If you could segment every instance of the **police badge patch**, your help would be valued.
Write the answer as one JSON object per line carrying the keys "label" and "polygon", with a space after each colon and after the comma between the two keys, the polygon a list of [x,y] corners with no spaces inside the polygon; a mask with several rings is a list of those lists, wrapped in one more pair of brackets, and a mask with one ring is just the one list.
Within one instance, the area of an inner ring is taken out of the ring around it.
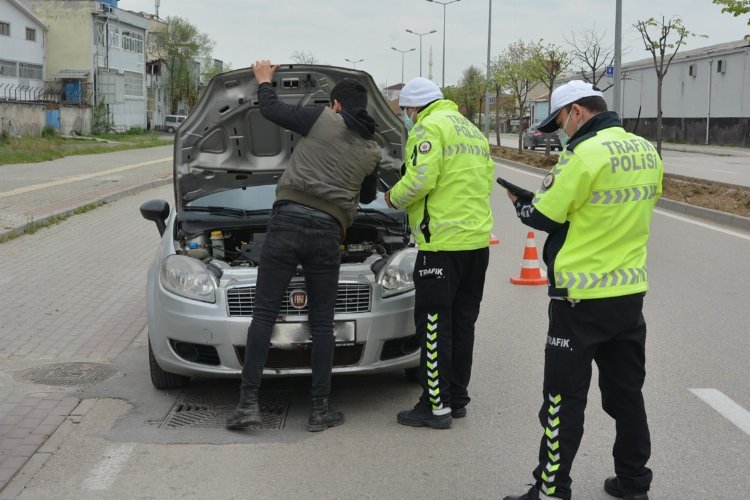
{"label": "police badge patch", "polygon": [[543,178],[542,183],[542,187],[545,191],[547,190],[553,185],[555,178],[554,174],[550,173]]}
{"label": "police badge patch", "polygon": [[419,145],[419,149],[420,153],[424,154],[428,153],[431,149],[431,143],[428,141],[424,141]]}

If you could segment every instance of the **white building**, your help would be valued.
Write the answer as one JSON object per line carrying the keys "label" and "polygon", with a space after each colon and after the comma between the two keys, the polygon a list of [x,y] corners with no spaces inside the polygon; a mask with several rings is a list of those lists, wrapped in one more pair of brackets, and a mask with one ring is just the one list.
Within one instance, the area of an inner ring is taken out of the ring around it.
{"label": "white building", "polygon": [[33,100],[43,91],[45,72],[45,51],[47,27],[43,21],[17,0],[0,0],[0,99],[15,100]]}

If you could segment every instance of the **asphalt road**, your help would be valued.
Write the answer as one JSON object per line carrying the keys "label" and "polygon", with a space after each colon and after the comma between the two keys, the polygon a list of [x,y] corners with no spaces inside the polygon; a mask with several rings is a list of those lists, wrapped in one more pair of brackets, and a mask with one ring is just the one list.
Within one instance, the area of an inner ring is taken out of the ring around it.
{"label": "asphalt road", "polygon": [[[745,186],[750,186],[750,148],[719,147],[686,145],[663,143],[662,156],[666,173],[674,174]],[[516,147],[518,143],[517,135],[501,134],[501,145],[509,147]],[[540,147],[536,151],[540,154],[544,154],[544,148]],[[493,133],[490,138],[493,144],[497,141]],[[559,154],[556,150],[552,154]]]}
{"label": "asphalt road", "polygon": [[[503,190],[494,192],[495,233],[502,243],[492,249],[484,300],[478,323],[469,415],[446,431],[406,428],[395,423],[395,412],[413,406],[419,391],[399,374],[366,377],[339,377],[334,380],[333,404],[347,414],[345,425],[317,434],[304,432],[309,378],[269,382],[265,388],[289,392],[291,401],[283,430],[229,432],[219,428],[166,428],[160,427],[181,393],[156,391],[149,382],[144,330],[109,363],[118,373],[102,383],[76,390],[86,404],[77,417],[68,419],[48,441],[44,453],[0,494],[0,498],[124,499],[145,498],[260,498],[489,499],[526,491],[542,431],[536,417],[540,403],[547,300],[544,287],[517,287],[507,281],[519,272],[527,230],[519,224]],[[746,457],[750,455],[750,390],[747,354],[750,350],[747,318],[750,232],[722,228],[658,210],[654,217],[649,262],[651,290],[646,299],[645,313],[649,328],[645,395],[652,433],[654,482],[651,499],[743,498],[750,486]],[[79,258],[66,259],[66,272],[88,278],[80,285],[70,279],[58,284],[54,272],[45,269],[50,285],[36,290],[38,304],[55,304],[61,293],[84,310],[93,292],[119,287],[125,270],[130,294],[115,300],[144,301],[146,268],[159,243],[155,225],[138,218],[137,208],[145,199],[171,197],[171,186],[167,185],[129,196],[45,230],[7,242],[1,250],[21,254],[26,265],[6,266],[3,284],[21,286],[58,248],[84,252]],[[575,499],[608,499],[600,484],[612,472],[611,449],[615,425],[601,409],[595,377],[590,392],[586,431],[573,471]],[[537,185],[540,176],[498,164],[497,173],[520,185]],[[106,321],[96,327],[105,335],[126,318],[109,316],[106,303],[99,306]],[[196,384],[204,390],[217,392],[236,388],[236,381],[212,381]],[[39,312],[30,307],[18,313],[18,325],[32,325]],[[62,317],[66,328],[83,327],[78,317]],[[39,363],[55,361],[53,356],[33,361]],[[536,234],[539,250],[545,236]]]}

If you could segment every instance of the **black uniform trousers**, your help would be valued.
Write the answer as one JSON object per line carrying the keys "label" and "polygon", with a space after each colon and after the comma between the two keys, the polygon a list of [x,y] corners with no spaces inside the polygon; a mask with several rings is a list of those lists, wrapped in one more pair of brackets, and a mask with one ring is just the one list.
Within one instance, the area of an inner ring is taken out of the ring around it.
{"label": "black uniform trousers", "polygon": [[544,402],[538,415],[544,430],[539,453],[539,465],[534,472],[537,487],[546,495],[567,499],[571,498],[571,485],[570,470],[583,434],[584,413],[591,376],[591,361],[595,361],[598,368],[603,410],[616,420],[616,435],[613,452],[615,470],[624,493],[648,492],[653,473],[645,466],[650,456],[650,437],[642,392],[645,375],[645,351],[646,325],[642,313],[643,293],[631,295],[600,299],[583,300],[574,304],[566,300],[551,300],[549,306],[549,325],[544,368]]}
{"label": "black uniform trousers", "polygon": [[419,251],[414,271],[415,291],[415,324],[421,347],[420,380],[423,390],[420,402],[432,409],[433,413],[438,415],[450,413],[451,409],[464,408],[469,402],[468,389],[473,358],[474,326],[479,313],[490,249],[483,248],[478,250],[456,251]]}

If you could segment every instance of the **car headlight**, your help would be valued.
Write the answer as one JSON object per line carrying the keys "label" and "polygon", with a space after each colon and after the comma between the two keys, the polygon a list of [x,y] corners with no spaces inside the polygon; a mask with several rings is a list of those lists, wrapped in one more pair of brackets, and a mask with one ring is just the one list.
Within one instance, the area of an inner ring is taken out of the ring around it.
{"label": "car headlight", "polygon": [[388,297],[404,293],[414,289],[414,284],[413,275],[417,254],[417,249],[413,248],[407,248],[391,256],[378,274],[378,284],[380,285],[382,297]]}
{"label": "car headlight", "polygon": [[160,271],[160,280],[163,287],[173,293],[187,298],[211,303],[215,303],[215,295],[216,283],[214,278],[203,263],[197,259],[182,255],[170,255],[161,262]]}

